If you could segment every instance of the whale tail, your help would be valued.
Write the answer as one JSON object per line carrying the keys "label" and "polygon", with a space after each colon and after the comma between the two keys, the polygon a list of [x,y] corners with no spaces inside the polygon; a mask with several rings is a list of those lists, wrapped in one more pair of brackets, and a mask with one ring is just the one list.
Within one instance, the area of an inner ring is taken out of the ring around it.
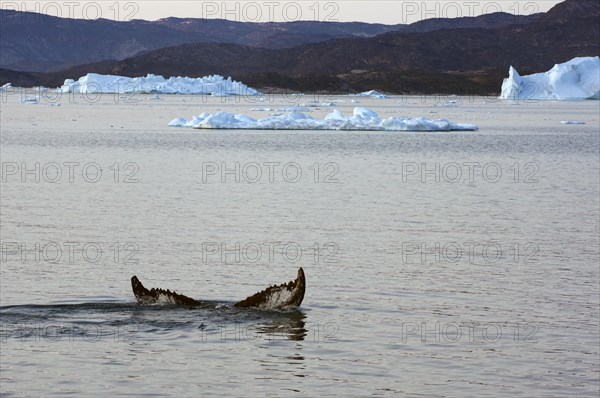
{"label": "whale tail", "polygon": [[131,278],[133,292],[139,304],[162,304],[185,305],[197,305],[202,304],[196,300],[169,290],[155,288],[149,289],[145,288],[136,275]]}
{"label": "whale tail", "polygon": [[306,285],[305,275],[303,269],[299,268],[296,280],[284,284],[272,286],[245,299],[233,305],[240,308],[253,307],[261,309],[281,309],[287,307],[300,306],[304,298]]}
{"label": "whale tail", "polygon": [[[272,286],[245,299],[234,304],[235,307],[242,308],[252,307],[264,310],[282,309],[288,307],[300,306],[304,298],[306,283],[304,272],[302,268],[299,268],[296,279],[284,284]],[[132,276],[131,280],[133,292],[139,304],[166,304],[196,306],[202,304],[201,302],[192,298],[167,290],[156,288],[146,289],[136,276]]]}

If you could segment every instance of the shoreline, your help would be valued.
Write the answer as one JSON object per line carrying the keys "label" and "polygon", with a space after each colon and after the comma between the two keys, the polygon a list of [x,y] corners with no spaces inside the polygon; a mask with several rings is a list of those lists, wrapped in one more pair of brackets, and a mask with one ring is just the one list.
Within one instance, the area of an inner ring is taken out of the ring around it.
{"label": "shoreline", "polygon": [[[377,90],[390,95],[421,95],[425,94],[499,96],[503,81],[507,76],[506,70],[495,69],[475,71],[427,71],[405,70],[395,72],[359,71],[335,75],[306,75],[294,76],[273,72],[244,74],[232,76],[232,78],[264,93],[285,95],[294,93],[340,95],[344,95],[372,90]],[[10,82],[16,87],[61,87],[66,79],[76,79],[88,73],[113,74],[108,68],[93,68],[83,71],[41,72],[22,72],[0,68],[0,86]],[[124,74],[123,77],[137,77]]]}

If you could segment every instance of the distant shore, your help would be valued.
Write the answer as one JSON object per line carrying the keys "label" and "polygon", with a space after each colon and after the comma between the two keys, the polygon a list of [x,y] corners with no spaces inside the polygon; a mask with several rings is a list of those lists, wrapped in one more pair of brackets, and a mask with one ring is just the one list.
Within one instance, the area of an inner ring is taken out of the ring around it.
{"label": "distant shore", "polygon": [[[448,94],[468,96],[499,96],[502,83],[507,74],[506,70],[484,70],[482,71],[458,71],[452,72],[420,71],[375,72],[367,71],[353,71],[352,73],[335,75],[321,75],[291,76],[278,73],[257,73],[232,77],[242,82],[267,94],[287,94],[296,93],[342,95],[356,93],[374,89],[392,95],[419,95]],[[33,87],[42,86],[52,88],[63,86],[65,79],[76,79],[85,74],[81,71],[70,71],[45,73],[39,72],[23,72],[4,69],[0,69],[0,86],[9,82],[16,87]],[[100,67],[90,72],[110,74],[110,69]]]}

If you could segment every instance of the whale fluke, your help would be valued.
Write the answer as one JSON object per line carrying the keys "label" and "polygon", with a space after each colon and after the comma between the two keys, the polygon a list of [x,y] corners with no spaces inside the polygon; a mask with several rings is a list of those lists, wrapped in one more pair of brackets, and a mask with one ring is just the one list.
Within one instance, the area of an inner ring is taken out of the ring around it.
{"label": "whale fluke", "polygon": [[[272,286],[245,299],[233,305],[234,307],[243,308],[253,307],[263,310],[268,310],[281,309],[287,307],[300,306],[304,298],[306,283],[303,269],[299,267],[296,280],[284,284]],[[133,292],[139,304],[168,304],[194,306],[201,305],[202,302],[186,296],[167,290],[156,288],[146,289],[136,276],[132,276],[131,280]]]}
{"label": "whale fluke", "polygon": [[272,286],[245,299],[233,305],[240,308],[253,307],[266,310],[275,309],[279,309],[292,306],[300,306],[304,298],[306,283],[304,272],[302,268],[299,268],[296,280],[284,284]]}
{"label": "whale fluke", "polygon": [[169,290],[153,288],[149,290],[143,286],[143,285],[135,275],[131,279],[133,292],[139,304],[163,304],[186,305],[197,305],[202,304],[196,300]]}

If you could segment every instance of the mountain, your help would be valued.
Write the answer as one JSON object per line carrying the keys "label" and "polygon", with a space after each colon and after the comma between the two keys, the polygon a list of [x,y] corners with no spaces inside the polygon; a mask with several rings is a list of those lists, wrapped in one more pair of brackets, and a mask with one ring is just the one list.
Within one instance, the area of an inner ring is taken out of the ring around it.
{"label": "mountain", "polygon": [[0,10],[0,67],[23,71],[57,71],[73,66],[111,59],[120,60],[150,51],[190,43],[228,43],[277,49],[293,47],[300,44],[318,43],[337,38],[348,38],[371,37],[393,31],[424,32],[450,28],[488,28],[529,23],[537,19],[539,14],[528,16],[516,16],[500,13],[472,18],[436,19],[421,21],[411,25],[389,25],[354,22],[343,23],[302,21],[283,23],[249,23],[215,19],[167,18],[156,21],[133,20],[119,22],[105,19],[91,20],[69,19],[28,12]]}
{"label": "mountain", "polygon": [[298,22],[290,23],[249,23],[212,19],[191,19],[169,18],[153,21],[136,20],[128,21],[66,19],[35,13],[0,10],[0,67],[25,71],[55,71],[78,65],[111,59],[120,60],[149,51],[189,43],[233,43],[251,46],[280,48],[323,41],[338,37],[369,37],[395,30],[399,26],[377,24],[353,23]]}
{"label": "mountain", "polygon": [[423,33],[440,30],[453,29],[470,29],[474,28],[489,29],[494,29],[514,25],[525,25],[533,22],[543,15],[539,13],[528,15],[517,15],[501,12],[497,12],[474,17],[446,18],[432,18],[419,21],[403,27],[396,31],[406,33]]}

